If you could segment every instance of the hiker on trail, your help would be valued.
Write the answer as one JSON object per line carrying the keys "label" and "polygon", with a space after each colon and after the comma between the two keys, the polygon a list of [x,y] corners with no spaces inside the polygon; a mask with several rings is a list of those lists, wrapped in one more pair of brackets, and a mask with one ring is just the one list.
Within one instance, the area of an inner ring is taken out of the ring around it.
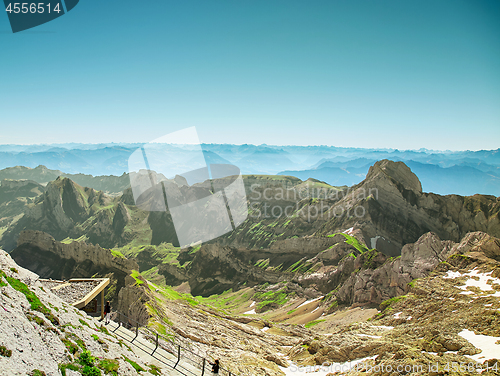
{"label": "hiker on trail", "polygon": [[109,324],[110,320],[110,314],[111,310],[110,303],[111,302],[107,301],[105,306],[104,308],[105,320],[105,324]]}
{"label": "hiker on trail", "polygon": [[219,360],[217,359],[213,362],[215,363],[210,363],[209,361],[209,363],[212,367],[212,374],[217,375],[219,374]]}

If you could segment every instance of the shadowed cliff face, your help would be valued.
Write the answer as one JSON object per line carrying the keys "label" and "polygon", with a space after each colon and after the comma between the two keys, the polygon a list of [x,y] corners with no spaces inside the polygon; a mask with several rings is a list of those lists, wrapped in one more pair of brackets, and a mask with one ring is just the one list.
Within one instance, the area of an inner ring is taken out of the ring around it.
{"label": "shadowed cliff face", "polygon": [[88,278],[94,275],[111,278],[111,285],[114,291],[110,297],[112,299],[116,298],[120,289],[125,286],[124,279],[134,269],[139,269],[135,261],[113,256],[109,250],[93,245],[82,242],[75,242],[68,244],[60,243],[48,234],[37,231],[24,231],[19,235],[18,246],[12,251],[11,256],[18,264],[36,273],[42,278],[49,278],[61,280],[66,280],[72,278]]}

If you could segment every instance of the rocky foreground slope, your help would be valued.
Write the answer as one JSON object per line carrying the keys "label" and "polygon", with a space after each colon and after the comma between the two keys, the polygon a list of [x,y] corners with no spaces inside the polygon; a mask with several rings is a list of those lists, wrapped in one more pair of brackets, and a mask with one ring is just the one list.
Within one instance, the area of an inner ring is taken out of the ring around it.
{"label": "rocky foreground slope", "polygon": [[[132,350],[113,335],[97,321],[64,302],[51,292],[46,290],[38,280],[39,276],[17,265],[7,253],[0,249],[0,375],[7,376],[45,375],[50,376],[61,375],[62,370],[68,375],[79,375],[84,370],[80,362],[88,354],[97,358],[94,362],[95,366],[103,371],[113,371],[121,375],[138,375],[133,365],[138,364],[145,370],[156,370],[156,367],[145,364]],[[93,367],[88,366],[87,374],[95,375],[92,371]]]}
{"label": "rocky foreground slope", "polygon": [[[460,243],[438,242],[433,234],[425,234],[419,243],[408,247],[408,255],[398,263],[400,271],[421,270],[420,278],[409,281],[406,294],[381,302],[379,310],[366,310],[367,315],[360,315],[360,308],[351,307],[327,309],[333,295],[321,297],[308,290],[297,290],[303,297],[291,296],[281,309],[281,319],[276,308],[258,314],[254,309],[263,304],[269,291],[287,285],[279,282],[262,290],[247,288],[210,299],[198,298],[158,285],[138,275],[130,277],[122,294],[131,293],[144,302],[145,323],[153,329],[176,336],[178,341],[202,356],[221,359],[223,366],[237,373],[261,376],[304,375],[323,364],[323,371],[311,375],[323,375],[334,372],[337,366],[351,367],[343,370],[353,375],[365,373],[375,366],[394,367],[411,365],[412,370],[404,373],[415,375],[429,374],[428,365],[439,367],[432,374],[451,374],[444,368],[467,364],[466,370],[454,374],[477,374],[476,369],[488,367],[484,375],[499,375],[494,366],[500,353],[500,252],[500,239],[477,232],[466,235]],[[115,362],[119,375],[136,375],[135,371],[127,359],[137,362],[145,369],[150,369],[96,323],[61,301],[36,282],[38,276],[21,268],[6,253],[0,252],[1,281],[0,308],[1,321],[0,344],[3,353],[0,357],[0,374],[13,375],[28,374],[36,369],[56,375],[58,369],[70,363],[78,367],[79,354],[86,348],[106,363]],[[414,251],[422,248],[422,244],[436,252],[434,261],[429,261],[429,256],[408,258]],[[292,323],[298,312],[311,320],[306,327]],[[380,268],[392,269],[398,261],[387,259]],[[288,315],[292,320],[282,320]],[[381,372],[389,376],[393,372]]]}
{"label": "rocky foreground slope", "polygon": [[[407,246],[408,254],[394,260],[387,259],[378,272],[397,270],[390,278],[386,279],[386,288],[401,286],[405,294],[390,298],[378,305],[378,310],[358,307],[354,305],[341,307],[331,303],[336,291],[326,296],[319,295],[312,289],[303,289],[290,283],[277,282],[266,287],[246,288],[205,299],[162,287],[140,276],[136,277],[135,291],[142,289],[150,327],[170,332],[198,353],[221,359],[224,365],[236,372],[254,375],[326,375],[341,367],[350,375],[365,374],[393,375],[392,371],[380,371],[380,367],[410,367],[410,371],[399,373],[416,375],[439,374],[477,374],[476,369],[483,370],[485,375],[498,375],[500,348],[500,240],[480,232],[466,234],[461,242],[440,241],[435,234],[426,234],[415,244]],[[295,289],[286,299],[283,305],[259,312],[275,294],[286,289]],[[371,277],[361,275],[357,282],[366,283]],[[369,369],[377,366],[379,371],[369,373]],[[419,249],[423,254],[411,258]],[[460,370],[460,364],[465,364],[465,370]],[[459,367],[457,372],[453,372],[453,366]]]}
{"label": "rocky foreground slope", "polygon": [[[408,366],[411,372],[402,372],[416,375],[437,374],[477,374],[476,370],[483,370],[483,374],[500,375],[500,257],[500,240],[479,232],[468,234],[459,244],[445,244],[441,249],[437,249],[444,258],[428,276],[410,281],[408,294],[390,299],[380,305],[381,312],[369,321],[346,326],[333,327],[325,320],[314,327],[326,336],[290,349],[289,357],[304,365],[320,365],[325,362],[339,364],[364,359],[357,369],[352,369],[349,375],[363,374],[372,367],[379,366],[376,374],[391,375],[389,367],[396,371],[398,366]],[[458,367],[458,371],[453,372],[453,367]]]}

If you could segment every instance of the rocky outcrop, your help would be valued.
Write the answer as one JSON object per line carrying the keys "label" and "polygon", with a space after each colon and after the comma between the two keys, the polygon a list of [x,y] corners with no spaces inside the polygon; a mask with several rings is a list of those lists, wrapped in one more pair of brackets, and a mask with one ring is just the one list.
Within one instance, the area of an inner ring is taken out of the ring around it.
{"label": "rocky outcrop", "polygon": [[370,248],[375,248],[390,256],[398,256],[405,244],[416,242],[426,232],[434,232],[442,239],[458,242],[467,232],[482,231],[494,236],[500,236],[500,197],[477,195],[466,197],[455,195],[443,196],[431,193],[423,193],[419,180],[404,163],[384,160],[376,163],[370,169],[365,180],[351,189],[346,195],[329,210],[332,219],[323,225],[317,233],[326,234],[353,227],[362,233],[358,238]]}
{"label": "rocky outcrop", "polygon": [[113,220],[112,224],[113,232],[115,235],[120,236],[123,232],[124,228],[131,219],[131,217],[127,209],[121,201],[117,206]]}
{"label": "rocky outcrop", "polygon": [[30,205],[24,211],[24,215],[20,211],[21,217],[9,227],[2,237],[0,243],[6,250],[10,251],[16,246],[19,233],[26,229],[46,232],[58,240],[68,238],[77,239],[83,236],[91,243],[106,247],[121,246],[129,241],[131,236],[125,233],[126,224],[131,221],[131,213],[124,203],[107,195],[101,191],[82,187],[67,178],[60,177],[54,181],[48,183],[43,193]]}
{"label": "rocky outcrop", "polygon": [[[407,365],[406,375],[442,374],[437,365],[457,363],[471,364],[470,368],[463,368],[458,374],[473,375],[480,373],[496,376],[500,351],[500,317],[498,313],[500,306],[500,263],[495,259],[500,253],[500,240],[479,232],[466,234],[460,243],[442,242],[433,234],[427,234],[411,247],[405,247],[403,251],[406,261],[400,258],[399,267],[412,269],[417,264],[427,269],[434,262],[424,262],[426,257],[436,260],[447,258],[432,269],[433,275],[413,280],[411,288],[404,294],[381,304],[381,311],[369,322],[360,322],[328,332],[328,336],[299,344],[289,350],[288,357],[301,365],[319,365],[333,362],[342,363],[364,358],[363,363],[352,369],[347,368],[347,375],[370,373],[369,369],[388,370]],[[491,369],[486,370],[486,362]],[[434,370],[428,367],[435,364]]]}
{"label": "rocky outcrop", "polygon": [[415,244],[408,244],[403,247],[401,256],[393,260],[389,260],[379,267],[371,269],[365,269],[351,275],[341,286],[335,294],[338,302],[348,305],[367,305],[378,306],[381,302],[393,297],[407,293],[410,289],[409,283],[416,279],[426,277],[440,263],[446,261],[449,256],[455,254],[462,254],[475,251],[492,259],[500,259],[500,239],[492,237],[482,232],[474,232],[466,235],[459,244],[451,241],[443,241],[434,233],[424,234]]}
{"label": "rocky outcrop", "polygon": [[[82,265],[90,263],[101,269],[113,269],[129,274],[131,270],[138,269],[138,265],[135,261],[124,258],[114,256],[109,250],[104,249],[97,245],[88,244],[84,242],[72,242],[68,244],[59,242],[49,235],[39,231],[34,231],[28,230],[21,233],[18,239],[18,246],[11,254],[15,261],[20,260],[26,263],[37,256],[33,253],[37,251],[44,252],[49,252],[62,260],[72,260],[83,273]],[[38,273],[37,267],[27,268]],[[47,265],[55,270],[57,268],[53,265]]]}
{"label": "rocky outcrop", "polygon": [[314,262],[308,260],[314,257],[319,253],[339,243],[345,244],[342,257],[350,252],[356,251],[354,247],[346,244],[344,236],[339,237],[314,237],[290,239],[277,242],[269,249],[251,250],[243,248],[240,249],[216,244],[203,245],[199,251],[195,254],[190,264],[183,273],[187,279],[194,295],[208,295],[222,292],[230,288],[237,289],[244,284],[251,286],[267,282],[274,283],[283,280],[292,280],[297,272],[296,267],[304,265],[305,270],[311,268]]}
{"label": "rocky outcrop", "polygon": [[136,281],[133,277],[129,276],[125,278],[125,286],[120,289],[116,305],[117,311],[123,314],[141,325],[147,325],[150,316],[144,303],[149,302],[149,298],[144,289],[149,287],[144,287],[140,285],[136,287]]}

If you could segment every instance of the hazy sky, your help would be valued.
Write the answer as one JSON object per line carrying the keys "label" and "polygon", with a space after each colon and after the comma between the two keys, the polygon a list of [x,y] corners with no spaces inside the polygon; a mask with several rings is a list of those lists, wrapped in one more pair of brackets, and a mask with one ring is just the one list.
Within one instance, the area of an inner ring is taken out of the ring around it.
{"label": "hazy sky", "polygon": [[72,11],[56,20],[28,31],[12,34],[6,13],[0,14],[0,143],[121,142],[148,141],[189,126],[196,126],[202,142],[211,143],[324,145],[410,149],[495,149],[500,147],[500,1],[325,0],[302,1],[258,0],[150,0],[144,1],[82,0]]}

